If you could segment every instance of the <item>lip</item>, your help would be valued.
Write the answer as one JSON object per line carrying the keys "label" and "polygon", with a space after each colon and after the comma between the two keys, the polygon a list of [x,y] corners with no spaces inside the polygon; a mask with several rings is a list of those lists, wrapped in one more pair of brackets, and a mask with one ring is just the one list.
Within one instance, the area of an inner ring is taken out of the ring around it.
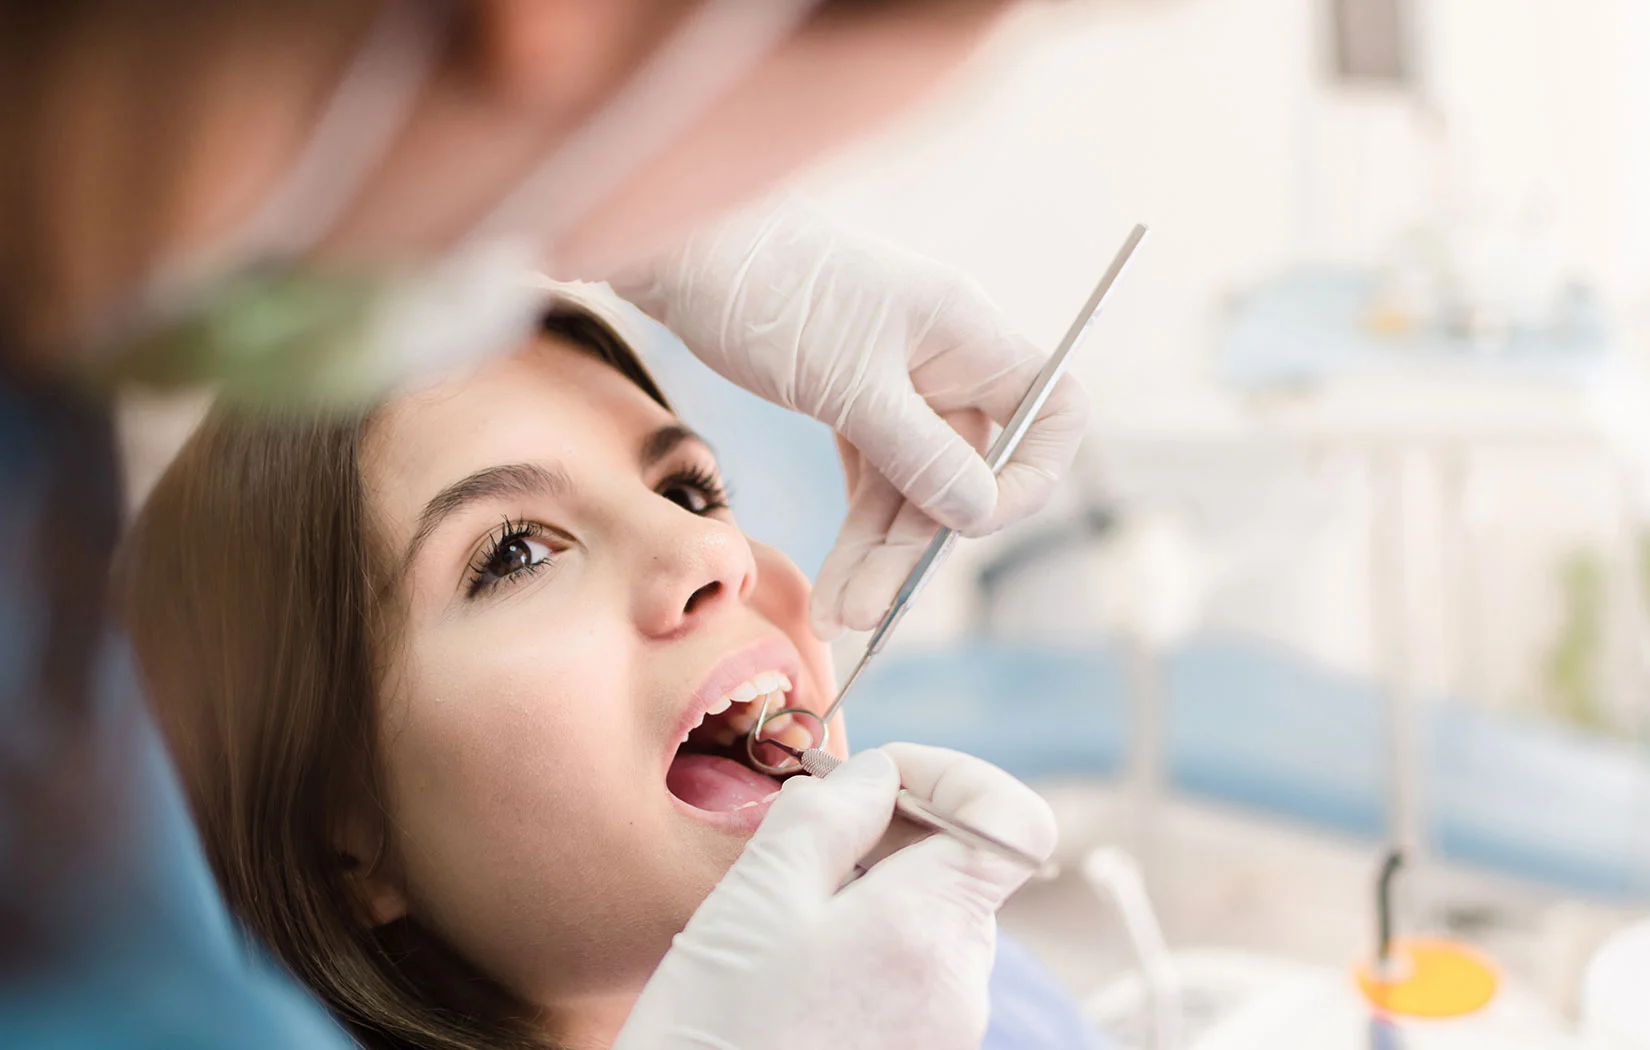
{"label": "lip", "polygon": [[[783,635],[776,635],[750,644],[728,655],[712,667],[689,698],[674,732],[666,741],[661,763],[661,778],[666,774],[680,745],[705,716],[711,706],[744,681],[763,671],[777,671],[786,675],[794,685],[788,699],[789,706],[811,707],[809,703],[810,684],[803,673],[801,657],[794,644]],[[757,806],[740,814],[765,812],[766,806]]]}

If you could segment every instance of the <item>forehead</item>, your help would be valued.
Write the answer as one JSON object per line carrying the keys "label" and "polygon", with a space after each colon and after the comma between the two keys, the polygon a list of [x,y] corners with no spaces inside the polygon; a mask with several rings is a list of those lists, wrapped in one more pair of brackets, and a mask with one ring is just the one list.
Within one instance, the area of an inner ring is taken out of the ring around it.
{"label": "forehead", "polygon": [[364,449],[363,464],[368,488],[394,528],[404,527],[419,504],[450,483],[487,467],[529,461],[554,461],[572,476],[591,470],[608,471],[623,463],[634,469],[644,439],[676,418],[613,367],[554,337],[541,337],[511,356],[494,361],[461,377],[396,398],[375,415]]}

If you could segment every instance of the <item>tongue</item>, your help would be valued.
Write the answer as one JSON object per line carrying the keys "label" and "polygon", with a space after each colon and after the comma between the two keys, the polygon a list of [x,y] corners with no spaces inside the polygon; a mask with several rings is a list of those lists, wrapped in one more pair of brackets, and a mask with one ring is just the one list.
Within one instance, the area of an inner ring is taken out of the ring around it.
{"label": "tongue", "polygon": [[759,802],[779,789],[779,782],[728,758],[698,753],[678,753],[667,772],[667,788],[678,798],[696,808],[709,811],[729,811],[748,803]]}

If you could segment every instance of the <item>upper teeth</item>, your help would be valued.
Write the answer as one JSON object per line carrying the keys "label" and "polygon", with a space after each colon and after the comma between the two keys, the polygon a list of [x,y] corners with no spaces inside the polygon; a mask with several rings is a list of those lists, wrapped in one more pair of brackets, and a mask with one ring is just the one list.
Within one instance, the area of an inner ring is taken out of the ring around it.
{"label": "upper teeth", "polygon": [[763,696],[776,691],[790,691],[793,685],[785,674],[774,671],[760,673],[736,687],[724,700],[730,702],[747,703],[759,696]]}
{"label": "upper teeth", "polygon": [[[735,704],[748,704],[760,697],[775,693],[789,693],[794,687],[787,675],[776,671],[767,671],[755,675],[709,705],[701,719],[700,724],[707,718],[724,713]],[[754,722],[755,716],[753,711],[746,721]],[[746,725],[739,728],[741,732],[750,727]]]}

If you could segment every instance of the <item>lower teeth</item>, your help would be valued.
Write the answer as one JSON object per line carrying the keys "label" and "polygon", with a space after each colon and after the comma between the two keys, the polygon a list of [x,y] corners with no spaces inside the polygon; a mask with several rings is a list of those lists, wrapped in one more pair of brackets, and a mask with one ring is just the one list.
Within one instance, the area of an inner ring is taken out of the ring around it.
{"label": "lower teeth", "polygon": [[760,799],[747,802],[734,807],[730,812],[736,812],[755,807],[771,801],[780,793],[776,791]]}

